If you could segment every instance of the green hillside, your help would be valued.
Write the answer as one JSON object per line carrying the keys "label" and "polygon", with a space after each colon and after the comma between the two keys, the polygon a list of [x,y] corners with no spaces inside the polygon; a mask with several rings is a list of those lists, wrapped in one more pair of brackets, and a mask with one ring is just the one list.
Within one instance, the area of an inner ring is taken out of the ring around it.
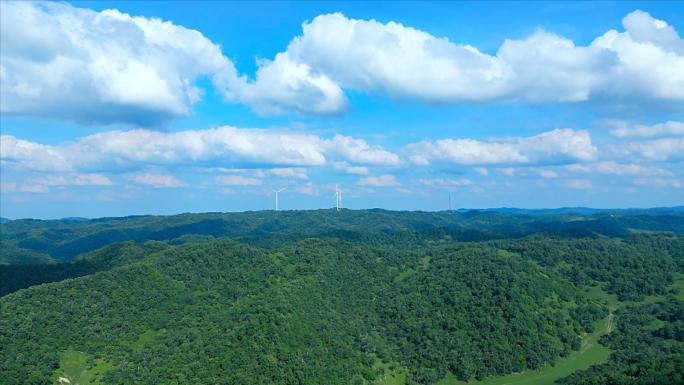
{"label": "green hillside", "polygon": [[[513,238],[540,233],[573,238],[604,236],[623,237],[635,232],[670,232],[684,235],[684,212],[636,211],[609,211],[590,214],[565,213],[544,215],[528,215],[491,211],[441,212],[398,212],[375,209],[371,210],[343,210],[339,213],[332,210],[290,211],[259,211],[236,213],[183,214],[171,216],[139,216],[85,220],[68,219],[51,221],[27,219],[11,221],[0,225],[0,232],[4,248],[9,245],[25,252],[40,253],[56,259],[66,260],[112,243],[130,240],[140,242],[149,240],[166,241],[189,236],[200,237],[228,237],[261,247],[277,247],[292,241],[313,237],[329,237],[378,243],[389,234],[404,233],[404,238],[433,239],[447,238],[462,241],[476,241]],[[18,263],[2,258],[0,263],[11,264]]]}
{"label": "green hillside", "polygon": [[[57,384],[62,379],[74,384],[502,384],[550,384],[557,381],[571,385],[608,383],[671,384],[684,373],[679,357],[684,353],[681,284],[684,271],[684,238],[677,235],[670,215],[642,214],[617,221],[630,221],[630,230],[620,236],[607,236],[611,230],[593,231],[587,237],[565,227],[562,217],[526,216],[492,213],[396,213],[384,211],[346,211],[339,216],[327,211],[274,213],[214,214],[73,221],[11,221],[3,225],[3,241],[24,248],[52,238],[57,246],[40,251],[52,255],[65,244],[72,248],[87,237],[105,245],[71,257],[67,262],[0,266],[0,384]],[[644,223],[643,216],[650,216],[649,225],[668,223],[664,232],[635,231],[634,222]],[[121,234],[147,234],[128,241]],[[517,230],[501,231],[516,222]],[[103,234],[119,234],[108,241]]]}

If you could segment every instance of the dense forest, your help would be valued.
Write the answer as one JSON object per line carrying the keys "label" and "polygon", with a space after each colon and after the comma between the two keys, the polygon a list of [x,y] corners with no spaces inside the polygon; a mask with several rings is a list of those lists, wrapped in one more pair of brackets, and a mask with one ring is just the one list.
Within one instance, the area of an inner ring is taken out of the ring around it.
{"label": "dense forest", "polygon": [[[675,384],[684,382],[684,214],[679,210],[657,210],[523,213],[506,211],[410,212],[333,210],[194,214],[77,220],[13,220],[0,224],[0,384],[55,384],[67,380],[72,384],[454,384],[540,370],[585,353],[590,336],[596,336],[606,356],[557,379],[558,384]],[[599,325],[607,325],[606,331],[598,334]]]}

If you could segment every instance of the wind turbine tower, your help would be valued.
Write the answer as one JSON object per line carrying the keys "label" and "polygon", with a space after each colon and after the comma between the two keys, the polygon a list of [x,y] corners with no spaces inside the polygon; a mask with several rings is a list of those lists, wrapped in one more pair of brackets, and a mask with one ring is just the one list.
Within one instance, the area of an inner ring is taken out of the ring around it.
{"label": "wind turbine tower", "polygon": [[338,188],[340,187],[336,186],[335,196],[336,200],[336,210],[339,212],[342,207],[342,191]]}
{"label": "wind turbine tower", "polygon": [[287,189],[285,188],[280,188],[282,189],[274,190],[273,191],[275,194],[275,211],[279,211],[279,193]]}

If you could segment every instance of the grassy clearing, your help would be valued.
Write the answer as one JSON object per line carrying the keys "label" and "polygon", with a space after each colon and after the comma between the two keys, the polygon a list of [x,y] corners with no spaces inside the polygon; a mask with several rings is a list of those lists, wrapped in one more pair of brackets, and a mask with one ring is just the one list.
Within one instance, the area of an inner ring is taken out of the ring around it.
{"label": "grassy clearing", "polygon": [[[607,301],[608,305],[612,310],[620,306],[650,304],[662,301],[666,299],[666,295],[651,295],[645,296],[638,301],[618,301],[616,294],[611,294],[604,292],[598,285],[590,288],[587,292],[588,297],[598,300],[603,300]],[[673,283],[667,287],[667,291],[676,291],[675,297],[680,300],[684,300],[684,274],[678,273],[675,277]]]}
{"label": "grassy clearing", "polygon": [[584,370],[596,364],[607,361],[611,352],[608,348],[598,343],[598,339],[604,334],[608,333],[612,330],[613,324],[613,315],[612,312],[609,316],[599,322],[596,326],[597,332],[584,336],[581,349],[573,352],[568,356],[557,361],[555,365],[536,370],[528,371],[521,373],[502,376],[494,376],[481,381],[475,381],[465,382],[457,380],[453,375],[448,376],[444,379],[437,383],[437,385],[552,385],[556,380],[569,375],[578,370]]}
{"label": "grassy clearing", "polygon": [[[616,306],[611,306],[611,313],[605,318],[597,322],[595,332],[584,336],[580,350],[572,352],[569,356],[561,359],[554,365],[537,370],[527,371],[523,373],[491,377],[481,381],[462,382],[456,379],[453,375],[449,375],[437,383],[437,385],[552,385],[556,380],[569,375],[576,371],[586,369],[596,364],[602,363],[607,361],[611,353],[610,349],[598,343],[599,337],[612,331],[614,319],[613,312]],[[389,364],[376,363],[376,367],[386,367],[385,374],[375,381],[373,385],[404,385],[406,377],[406,368],[398,367],[391,369]],[[597,291],[596,296],[611,302],[612,300],[609,294]]]}
{"label": "grassy clearing", "polygon": [[421,266],[423,270],[427,270],[429,268],[430,260],[431,262],[431,257],[429,256],[425,256],[421,258]]}
{"label": "grassy clearing", "polygon": [[[76,384],[80,378],[82,372],[86,370],[88,355],[84,353],[71,350],[67,350],[60,355],[60,359],[59,368],[56,374],[59,377],[67,378],[72,384]],[[54,381],[58,381],[57,377]]]}
{"label": "grassy clearing", "polygon": [[519,253],[513,252],[506,250],[502,249],[498,249],[497,252],[497,254],[498,256],[506,258],[506,257],[510,258],[519,257],[520,255]]}
{"label": "grassy clearing", "polygon": [[615,294],[608,293],[603,290],[598,286],[593,286],[586,290],[586,294],[588,298],[593,300],[607,303],[608,307],[613,310],[620,306],[620,302]]}
{"label": "grassy clearing", "polygon": [[60,384],[60,378],[68,379],[70,385],[97,385],[101,384],[101,378],[104,373],[112,367],[112,365],[101,359],[92,360],[88,354],[72,350],[67,350],[60,355],[60,361],[59,368],[55,371],[53,383]]}
{"label": "grassy clearing", "polygon": [[374,381],[372,385],[405,385],[406,381],[406,375],[407,373],[405,368],[400,366],[397,364],[384,363],[377,359],[373,367],[380,370],[380,368],[384,369],[384,374]]}
{"label": "grassy clearing", "polygon": [[620,304],[616,295],[605,293],[599,286],[589,288],[587,294],[590,298],[607,303],[610,311],[607,317],[597,322],[595,332],[584,336],[580,350],[572,352],[569,356],[559,359],[553,366],[549,366],[536,370],[527,371],[520,373],[492,377],[479,381],[462,382],[450,374],[436,385],[552,385],[558,379],[565,377],[578,370],[584,370],[594,365],[606,362],[610,356],[611,350],[597,342],[600,337],[612,331],[614,323],[614,317],[613,313]]}
{"label": "grassy clearing", "polygon": [[137,340],[128,345],[134,350],[139,351],[147,344],[152,341],[158,336],[162,334],[165,330],[155,330],[149,329],[140,334]]}
{"label": "grassy clearing", "polygon": [[409,268],[407,269],[402,271],[393,278],[393,282],[397,283],[402,281],[415,273],[415,270]]}
{"label": "grassy clearing", "polygon": [[684,301],[684,274],[678,274],[678,276],[675,280],[671,288],[676,290],[677,292],[676,297],[679,301],[680,300]]}
{"label": "grassy clearing", "polygon": [[[437,383],[440,385],[553,385],[556,380],[567,376],[576,371],[586,369],[590,367],[607,361],[611,353],[610,349],[598,343],[599,338],[603,335],[612,332],[614,325],[614,312],[618,307],[630,304],[644,304],[653,303],[663,300],[666,296],[648,296],[637,302],[630,301],[620,302],[615,294],[606,293],[598,286],[594,286],[587,290],[587,296],[595,300],[607,303],[611,313],[606,318],[598,322],[594,333],[584,336],[581,349],[572,353],[567,357],[560,359],[555,365],[532,371],[528,371],[523,373],[492,377],[481,381],[462,382],[456,379],[452,374]],[[676,297],[684,301],[684,275],[679,273],[674,282],[668,289],[676,289]],[[649,326],[654,329],[663,325],[655,323]]]}
{"label": "grassy clearing", "polygon": [[[669,291],[675,291],[675,297],[679,300],[684,300],[684,274],[678,273],[674,278],[673,283],[666,289]],[[637,302],[626,302],[632,304],[638,303],[639,304],[649,304],[665,300],[666,295],[653,295],[647,296],[641,301]]]}
{"label": "grassy clearing", "polygon": [[[555,365],[521,373],[491,377],[483,380],[466,382],[460,381],[451,374],[439,381],[436,385],[553,385],[556,380],[565,377],[578,370],[584,370],[594,365],[606,362],[610,356],[611,350],[598,342],[601,336],[612,331],[614,323],[614,317],[613,313],[619,305],[616,295],[604,292],[599,286],[589,288],[587,294],[590,298],[607,303],[610,310],[609,315],[595,324],[595,332],[584,336],[580,350],[572,352],[569,356],[559,359]],[[385,374],[375,381],[373,385],[404,385],[406,378],[406,369],[395,365],[393,369],[389,364],[377,362],[375,367],[385,367]]]}
{"label": "grassy clearing", "polygon": [[[114,366],[103,359],[94,359],[85,353],[73,350],[66,350],[60,356],[59,368],[55,372],[53,376],[53,384],[60,385],[60,378],[69,380],[68,385],[101,385],[102,375]],[[158,336],[164,332],[164,330],[152,330],[151,329],[139,334],[138,339],[128,344],[133,350],[138,351],[142,350],[145,345],[151,342]]]}

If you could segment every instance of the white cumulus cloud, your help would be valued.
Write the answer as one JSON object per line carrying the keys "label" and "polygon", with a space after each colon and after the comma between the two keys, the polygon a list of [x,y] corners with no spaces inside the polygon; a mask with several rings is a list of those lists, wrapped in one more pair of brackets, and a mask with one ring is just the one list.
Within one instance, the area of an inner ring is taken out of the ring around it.
{"label": "white cumulus cloud", "polygon": [[418,181],[419,183],[427,186],[450,187],[459,187],[468,186],[472,185],[472,181],[467,178],[452,179],[446,178],[435,178],[433,179],[421,179]]}
{"label": "white cumulus cloud", "polygon": [[335,162],[334,161],[333,165],[335,169],[340,170],[346,173],[350,174],[363,175],[368,175],[369,171],[368,167],[362,166],[355,166],[351,165],[347,162],[343,161]]}
{"label": "white cumulus cloud", "polygon": [[262,180],[255,178],[247,177],[240,175],[225,175],[221,176],[216,176],[214,179],[217,184],[231,186],[258,186],[262,184]]}
{"label": "white cumulus cloud", "polygon": [[386,187],[391,186],[395,186],[400,185],[396,178],[392,175],[382,175],[380,176],[362,178],[358,181],[358,185],[363,186]]}
{"label": "white cumulus cloud", "polygon": [[638,185],[651,186],[664,187],[681,188],[683,183],[678,179],[670,178],[637,178],[632,181]]}
{"label": "white cumulus cloud", "polygon": [[602,101],[662,103],[679,107],[684,99],[684,41],[672,26],[639,10],[624,16],[622,30],[609,30],[586,45],[579,45],[567,38],[542,30],[522,39],[505,39],[495,54],[488,54],[469,44],[458,42],[398,23],[348,18],[341,13],[323,14],[303,23],[301,34],[292,38],[288,45],[271,59],[259,58],[255,74],[240,74],[221,48],[198,31],[152,17],[134,16],[115,10],[96,11],[55,2],[4,2],[1,16],[2,56],[0,62],[1,99],[0,108],[3,114],[19,114],[71,120],[85,124],[122,122],[143,126],[158,125],[178,117],[188,116],[205,91],[198,86],[197,80],[206,76],[226,101],[246,104],[259,114],[335,114],[349,109],[346,91],[362,92],[428,103],[446,104],[511,100],[538,103]]}
{"label": "white cumulus cloud", "polygon": [[651,125],[638,125],[631,127],[623,124],[616,128],[610,131],[611,134],[619,138],[649,138],[675,136],[684,136],[684,122],[672,121]]}
{"label": "white cumulus cloud", "polygon": [[505,39],[495,56],[489,55],[468,44],[457,43],[396,22],[383,23],[373,20],[352,19],[338,13],[320,15],[302,25],[302,34],[292,39],[286,50],[276,55],[274,60],[261,60],[255,80],[243,79],[247,91],[234,93],[233,97],[253,106],[259,112],[293,111],[313,114],[338,112],[348,108],[342,89],[370,92],[430,103],[457,103],[479,101],[518,100],[537,102],[575,102],[591,100],[642,100],[677,104],[684,99],[684,42],[672,26],[639,10],[624,16],[623,31],[609,30],[586,46],[577,45],[569,39],[541,30],[521,40]]}
{"label": "white cumulus cloud", "polygon": [[71,173],[64,175],[51,175],[33,179],[33,181],[48,186],[84,186],[88,185],[101,186],[108,186],[113,184],[110,179],[103,175],[97,174],[89,174]]}
{"label": "white cumulus cloud", "polygon": [[615,144],[611,144],[606,146],[607,151],[614,157],[628,159],[638,159],[648,161],[676,161],[684,159],[684,137],[671,137],[649,140],[637,141]]}
{"label": "white cumulus cloud", "polygon": [[378,146],[371,146],[363,140],[337,134],[332,139],[325,142],[328,152],[337,154],[342,158],[358,164],[389,166],[397,166],[401,164],[399,156],[391,152],[385,150]]}
{"label": "white cumulus cloud", "polygon": [[130,175],[130,179],[134,182],[138,184],[150,186],[158,188],[172,188],[181,187],[185,184],[172,175],[165,174],[143,173],[138,174]]}
{"label": "white cumulus cloud", "polygon": [[347,100],[341,87],[326,76],[320,73],[306,64],[292,60],[287,53],[279,53],[273,61],[263,60],[259,61],[260,66],[256,73],[256,79],[252,81],[245,76],[238,76],[233,68],[218,76],[216,84],[226,100],[233,102],[240,102],[248,105],[259,114],[268,115],[292,113],[325,115],[330,114],[336,114],[347,108]]}
{"label": "white cumulus cloud", "polygon": [[672,175],[670,171],[660,168],[652,166],[648,166],[632,163],[620,163],[613,161],[602,161],[602,162],[579,164],[573,164],[566,166],[566,169],[572,172],[581,173],[595,173],[615,175],[655,176]]}
{"label": "white cumulus cloud", "polygon": [[434,161],[466,165],[521,164],[552,164],[567,163],[577,161],[591,161],[597,157],[597,148],[592,145],[591,138],[588,132],[583,130],[557,129],[533,136],[502,139],[494,141],[481,141],[470,139],[450,139],[428,140],[408,145],[406,149],[414,163],[420,165],[427,165]]}
{"label": "white cumulus cloud", "polygon": [[10,135],[2,135],[0,138],[0,160],[4,166],[17,166],[30,170],[53,171],[68,171],[73,168],[67,156],[60,151],[48,145],[44,145],[24,140],[18,139]]}
{"label": "white cumulus cloud", "polygon": [[175,132],[163,132],[141,129],[126,131],[112,130],[89,135],[72,142],[51,146],[18,139],[10,135],[0,136],[1,151],[0,158],[4,164],[35,171],[54,171],[77,170],[86,171],[103,170],[107,171],[143,168],[147,166],[197,166],[238,168],[246,166],[265,169],[277,167],[285,169],[267,171],[272,175],[304,178],[302,172],[285,166],[313,167],[326,165],[331,162],[346,162],[353,165],[395,166],[401,164],[398,155],[376,146],[372,146],[360,139],[339,135],[329,139],[313,135],[274,130],[250,129],[224,126],[205,130],[190,130]]}
{"label": "white cumulus cloud", "polygon": [[221,52],[220,48],[197,31],[155,18],[133,16],[114,10],[95,11],[55,2],[5,2],[2,6],[1,22],[2,50],[1,71],[2,90],[0,108],[3,114],[29,115],[65,119],[87,124],[122,122],[143,125],[156,125],[177,117],[190,115],[191,106],[201,98],[203,91],[194,84],[200,76],[212,76],[217,80],[220,74],[229,72],[233,65]]}
{"label": "white cumulus cloud", "polygon": [[296,179],[305,180],[309,178],[306,168],[273,168],[275,169],[264,170],[260,170],[258,173],[259,176],[274,176],[282,178],[291,179]]}

